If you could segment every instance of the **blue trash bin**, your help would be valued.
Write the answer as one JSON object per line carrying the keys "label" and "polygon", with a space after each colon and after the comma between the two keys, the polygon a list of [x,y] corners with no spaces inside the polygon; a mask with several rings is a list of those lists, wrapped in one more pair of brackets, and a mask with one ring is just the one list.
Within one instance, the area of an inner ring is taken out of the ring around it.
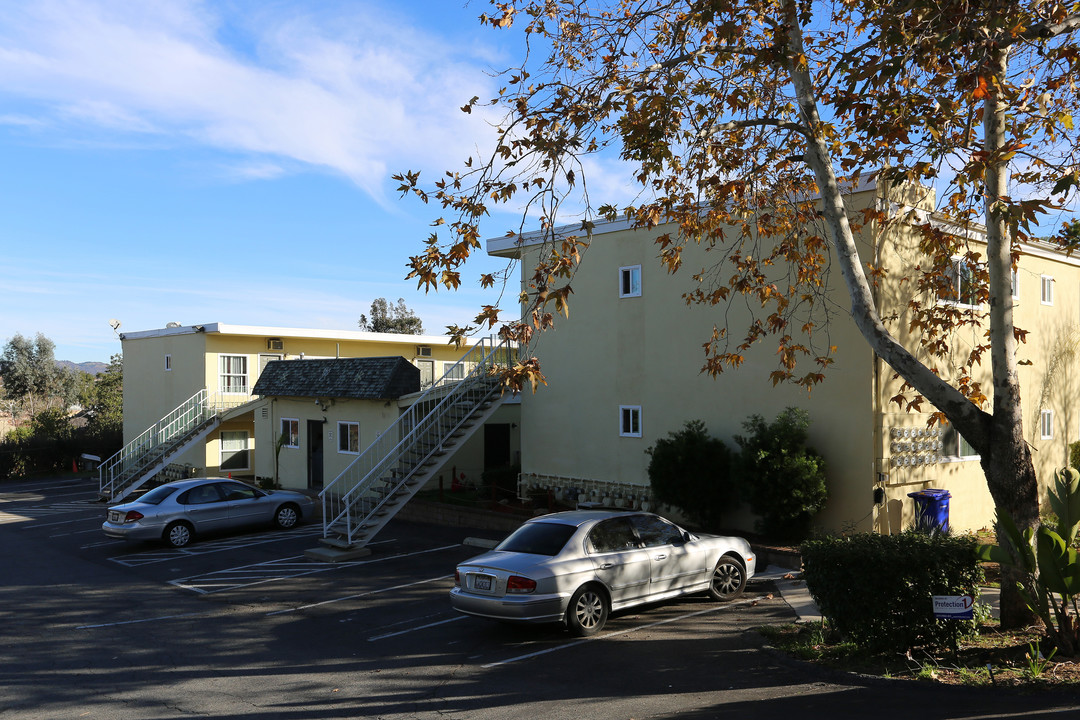
{"label": "blue trash bin", "polygon": [[914,530],[931,534],[939,532],[948,534],[949,528],[949,503],[952,493],[943,489],[927,489],[907,494],[915,501],[915,515]]}

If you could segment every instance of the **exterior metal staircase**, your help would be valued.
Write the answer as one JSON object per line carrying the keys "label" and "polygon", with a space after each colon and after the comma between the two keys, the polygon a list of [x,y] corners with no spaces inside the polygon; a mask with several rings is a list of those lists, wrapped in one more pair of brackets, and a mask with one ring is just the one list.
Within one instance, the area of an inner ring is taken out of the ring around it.
{"label": "exterior metal staircase", "polygon": [[496,368],[515,361],[514,349],[506,340],[496,345],[490,340],[478,344],[444,375],[440,381],[416,398],[394,425],[389,428],[320,493],[323,513],[323,536],[320,547],[306,551],[306,557],[325,562],[342,561],[369,554],[365,547],[406,502],[432,478],[450,458],[453,450],[470,437],[499,406],[501,391],[499,382],[493,374]]}
{"label": "exterior metal staircase", "polygon": [[99,497],[112,503],[121,500],[152,478],[168,464],[169,459],[200,442],[228,416],[253,402],[249,397],[221,397],[202,389],[102,463],[99,469]]}

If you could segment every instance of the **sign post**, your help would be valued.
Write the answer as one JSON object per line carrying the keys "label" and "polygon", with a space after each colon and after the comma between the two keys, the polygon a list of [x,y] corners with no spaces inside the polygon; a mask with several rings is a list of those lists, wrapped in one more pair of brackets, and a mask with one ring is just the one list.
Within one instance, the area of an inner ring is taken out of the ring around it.
{"label": "sign post", "polygon": [[[974,606],[975,600],[972,594],[957,596],[950,596],[936,595],[932,596],[933,610],[935,619],[958,620],[974,620]],[[958,642],[959,628],[954,623],[953,644],[954,653],[957,657],[959,653]]]}

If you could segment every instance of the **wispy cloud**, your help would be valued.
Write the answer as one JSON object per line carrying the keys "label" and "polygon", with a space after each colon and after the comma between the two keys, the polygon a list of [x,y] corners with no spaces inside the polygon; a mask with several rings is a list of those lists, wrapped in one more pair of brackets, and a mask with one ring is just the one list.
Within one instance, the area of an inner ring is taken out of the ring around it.
{"label": "wispy cloud", "polygon": [[[223,18],[215,5],[192,1],[137,3],[102,0],[41,0],[6,9],[0,24],[0,96],[8,106],[25,104],[0,118],[0,122],[50,127],[68,141],[82,133],[146,134],[250,156],[265,156],[266,161],[238,163],[240,168],[318,168],[343,175],[378,200],[392,171],[420,165],[440,169],[460,162],[486,130],[479,115],[468,116],[456,110],[468,97],[492,93],[476,59],[463,47],[413,29],[370,6],[351,4],[334,11],[278,4],[258,6],[248,16]],[[247,177],[267,177],[255,171]]]}

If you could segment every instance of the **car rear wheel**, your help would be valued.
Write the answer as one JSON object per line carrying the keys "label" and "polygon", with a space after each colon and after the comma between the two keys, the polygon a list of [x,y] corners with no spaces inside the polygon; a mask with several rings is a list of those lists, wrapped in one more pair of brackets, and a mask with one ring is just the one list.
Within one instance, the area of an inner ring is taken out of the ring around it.
{"label": "car rear wheel", "polygon": [[274,516],[274,524],[281,529],[289,529],[295,526],[299,522],[300,516],[299,510],[297,506],[292,504],[285,504],[278,508]]}
{"label": "car rear wheel", "polygon": [[168,544],[175,548],[180,548],[189,544],[193,538],[194,533],[192,526],[185,522],[177,521],[167,526],[164,532],[163,537]]}
{"label": "car rear wheel", "polygon": [[712,573],[708,594],[715,600],[725,602],[733,600],[741,595],[746,583],[746,574],[741,563],[728,555],[720,558]]}
{"label": "car rear wheel", "polygon": [[607,597],[601,590],[594,586],[587,585],[577,590],[571,598],[567,612],[567,625],[572,634],[581,637],[589,636],[598,633],[605,625],[610,609]]}

